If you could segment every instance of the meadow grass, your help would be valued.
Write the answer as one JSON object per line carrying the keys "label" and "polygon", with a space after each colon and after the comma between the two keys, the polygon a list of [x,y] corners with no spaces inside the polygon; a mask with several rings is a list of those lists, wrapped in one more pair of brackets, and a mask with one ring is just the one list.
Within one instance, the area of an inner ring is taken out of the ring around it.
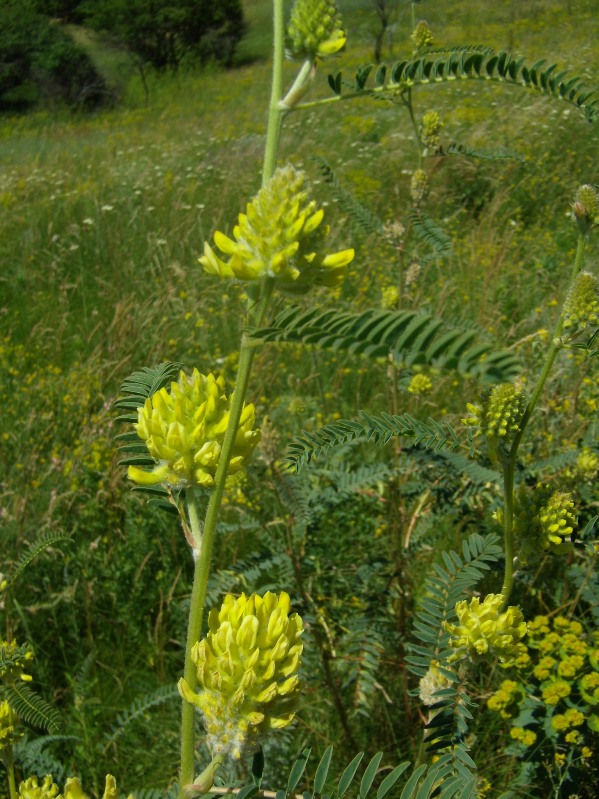
{"label": "meadow grass", "polygon": [[[9,622],[34,640],[39,662],[53,663],[39,679],[78,731],[79,741],[69,754],[96,783],[110,760],[142,786],[163,786],[176,771],[176,708],[161,705],[150,723],[161,732],[170,728],[159,760],[145,747],[146,731],[136,720],[111,740],[114,717],[136,697],[173,682],[179,671],[191,569],[174,523],[157,511],[148,512],[129,490],[114,458],[112,404],[122,380],[134,369],[169,359],[234,374],[241,289],[206,276],[196,261],[214,228],[229,231],[260,182],[269,87],[270,3],[246,0],[249,33],[240,50],[239,69],[149,78],[148,105],[137,76],[132,74],[121,106],[85,117],[43,111],[0,119],[0,365],[0,511],[6,560],[12,560],[41,533],[62,528],[75,536],[63,555],[54,550],[34,569],[31,581],[17,588]],[[534,369],[553,321],[575,247],[568,207],[579,184],[597,181],[597,132],[573,107],[512,87],[466,82],[416,91],[417,115],[436,109],[444,120],[444,141],[518,154],[519,160],[438,159],[434,170],[429,211],[453,238],[453,254],[441,261],[417,246],[412,256],[421,269],[406,298],[406,304],[482,330],[501,345],[508,344]],[[362,100],[288,116],[280,158],[307,169],[332,220],[332,248],[356,242],[357,254],[348,279],[333,300],[340,309],[380,306],[383,290],[396,285],[397,253],[376,238],[354,230],[320,177],[313,155],[327,159],[346,188],[385,222],[405,221],[418,150],[407,113],[400,105]],[[438,43],[483,43],[559,63],[596,84],[598,23],[593,1],[421,4]],[[289,437],[302,428],[367,407],[389,409],[385,363],[369,368],[347,356],[270,348],[259,355],[251,393],[259,413],[268,414],[280,432],[264,438],[279,458]],[[289,518],[283,502],[271,509],[273,491],[265,468],[229,504],[215,562],[224,571],[259,552],[261,536]],[[574,445],[599,406],[598,386],[571,354],[549,388],[547,402],[562,412],[562,427],[543,430],[545,449]],[[338,65],[350,77],[357,66],[370,60],[376,19],[369,2],[340,2],[350,42]],[[451,375],[435,374],[434,393],[425,399],[403,394],[405,409],[424,416],[436,406],[459,420],[464,411],[464,384]],[[314,733],[323,743],[340,735],[318,688],[311,686],[294,747]],[[361,551],[378,539],[378,503],[367,498],[342,523],[356,528]],[[411,54],[409,3],[400,4],[392,39],[383,52],[384,60]],[[97,64],[116,80],[126,67],[94,42]],[[240,539],[234,530],[249,502],[261,523]],[[461,540],[458,528],[437,518],[437,541],[444,545]],[[325,588],[334,570],[313,540],[317,573]],[[318,607],[334,615],[337,587],[316,597]],[[328,547],[336,534],[334,518],[320,530]],[[389,720],[398,753],[406,754],[405,740]],[[315,95],[328,97],[324,67]],[[427,573],[428,551],[414,572]],[[588,257],[596,262],[599,251],[595,238]],[[404,703],[403,688],[395,687],[394,702]],[[283,747],[272,754],[275,769]],[[491,726],[483,734],[492,748]]]}

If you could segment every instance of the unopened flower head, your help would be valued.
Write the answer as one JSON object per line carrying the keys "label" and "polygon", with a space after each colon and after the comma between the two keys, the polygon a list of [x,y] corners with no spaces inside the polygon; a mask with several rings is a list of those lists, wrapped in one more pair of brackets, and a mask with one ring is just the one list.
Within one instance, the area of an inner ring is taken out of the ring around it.
{"label": "unopened flower head", "polygon": [[227,259],[220,258],[207,242],[204,246],[204,255],[199,259],[207,273],[244,280],[256,280],[266,275],[274,278],[277,287],[287,294],[304,294],[313,286],[335,287],[340,284],[354,255],[353,248],[326,255],[324,248],[324,241],[329,232],[329,226],[322,224],[324,213],[310,197],[306,174],[289,165],[279,169],[248,205],[246,214],[240,214],[231,239],[217,230],[214,235],[215,245]]}
{"label": "unopened flower head", "polygon": [[451,686],[453,682],[440,671],[438,661],[432,661],[430,665],[429,669],[419,682],[419,696],[422,703],[426,706],[430,707],[437,703],[439,699],[436,695],[437,692]]}
{"label": "unopened flower head", "polygon": [[519,426],[527,404],[526,396],[518,384],[504,383],[493,387],[482,399],[480,405],[466,404],[471,416],[461,420],[469,426],[478,428],[477,432],[486,434],[490,455],[495,461],[498,442],[508,445],[514,434],[520,430]]}
{"label": "unopened flower head", "polygon": [[444,627],[452,636],[449,643],[454,650],[450,660],[454,661],[467,657],[475,659],[488,654],[498,657],[502,663],[509,662],[522,655],[526,648],[521,641],[526,634],[527,627],[520,609],[511,605],[503,612],[504,598],[502,594],[488,594],[482,603],[476,596],[469,601],[464,600],[456,604],[456,613],[459,619],[457,624],[445,622]]}
{"label": "unopened flower head", "polygon": [[578,189],[572,209],[572,214],[573,218],[577,223],[581,231],[585,233],[589,232],[593,226],[599,224],[599,194],[594,186],[588,184],[584,184]]}
{"label": "unopened flower head", "polygon": [[596,452],[587,447],[586,446],[579,454],[576,461],[576,475],[582,479],[591,480],[595,478],[599,472],[599,457]]}
{"label": "unopened flower head", "polygon": [[227,595],[220,610],[212,610],[209,615],[209,632],[206,638],[196,644],[192,651],[192,659],[197,668],[199,692],[194,692],[183,678],[178,684],[182,697],[200,709],[213,756],[222,755],[238,758],[255,750],[262,734],[269,730],[287,726],[294,719],[300,688],[298,673],[302,650],[301,635],[303,631],[302,621],[297,613],[290,614],[290,597],[283,591],[279,596],[269,592],[262,597],[252,593],[251,597]]}
{"label": "unopened flower head", "polygon": [[429,184],[428,177],[425,171],[421,169],[416,169],[412,176],[410,186],[410,191],[412,202],[417,206],[421,205],[428,195],[429,189]]}
{"label": "unopened flower head", "polygon": [[[171,485],[212,487],[228,422],[232,396],[226,396],[224,379],[209,373],[206,377],[195,369],[190,377],[181,371],[178,382],[171,383],[170,391],[165,388],[159,390],[138,409],[138,422],[135,427],[139,437],[145,441],[150,454],[157,462],[150,472],[130,465],[128,472],[129,478],[140,485],[163,483]],[[260,439],[260,431],[252,429],[255,421],[254,406],[250,404],[243,407],[227,474],[232,475],[240,471]]]}
{"label": "unopened flower head", "polygon": [[332,55],[340,51],[345,46],[346,38],[338,8],[333,0],[296,0],[292,10],[287,33],[287,48],[291,57],[322,58]]}
{"label": "unopened flower head", "polygon": [[424,114],[421,121],[421,139],[426,148],[437,149],[441,144],[440,132],[443,126],[438,112],[431,111]]}
{"label": "unopened flower head", "polygon": [[599,281],[596,276],[588,272],[584,271],[578,274],[568,294],[564,304],[564,328],[572,328],[576,331],[581,331],[590,326],[599,326]]}
{"label": "unopened flower head", "polygon": [[33,658],[33,653],[28,644],[18,645],[15,640],[9,641],[4,641],[0,638],[0,680],[5,686],[20,681],[30,682],[33,678],[26,671],[29,667],[29,663]]}
{"label": "unopened flower head", "polygon": [[417,53],[431,46],[434,40],[431,30],[427,22],[423,20],[418,22],[411,35],[411,39],[414,45],[416,54]]}

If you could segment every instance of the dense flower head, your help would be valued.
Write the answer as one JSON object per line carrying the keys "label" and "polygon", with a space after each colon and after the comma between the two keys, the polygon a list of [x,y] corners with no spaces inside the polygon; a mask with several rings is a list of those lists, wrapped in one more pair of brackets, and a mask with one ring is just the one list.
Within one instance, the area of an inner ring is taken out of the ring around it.
{"label": "dense flower head", "polygon": [[440,134],[443,124],[437,111],[431,111],[424,114],[421,121],[421,138],[425,147],[433,149],[437,149],[440,145],[441,141]]}
{"label": "dense flower head", "polygon": [[217,230],[214,235],[215,245],[229,260],[222,260],[206,242],[200,262],[208,273],[243,280],[256,280],[266,275],[275,279],[276,286],[287,294],[304,294],[313,286],[336,287],[343,279],[347,266],[353,260],[354,250],[350,249],[330,254],[324,252],[323,244],[330,227],[322,224],[324,213],[310,197],[306,174],[290,165],[277,170],[247,207],[247,213],[239,215],[232,239]]}
{"label": "dense flower head", "polygon": [[7,641],[0,639],[0,653],[1,657],[0,664],[0,681],[6,685],[19,681],[31,682],[32,678],[26,671],[29,667],[29,663],[33,658],[33,653],[28,644],[18,645],[15,640]]}
{"label": "dense flower head", "polygon": [[426,21],[420,20],[416,25],[410,37],[414,45],[416,53],[431,46],[434,40],[431,29]]}
{"label": "dense flower head", "polygon": [[510,662],[527,650],[521,641],[527,633],[527,625],[519,608],[510,605],[503,612],[504,598],[502,594],[488,594],[482,603],[477,596],[468,601],[464,600],[456,604],[457,624],[444,622],[444,628],[452,635],[449,644],[454,650],[449,660],[457,660],[464,657],[475,659],[488,654],[496,656],[503,662]]}
{"label": "dense flower head", "polygon": [[578,274],[566,298],[564,305],[564,321],[563,325],[565,329],[571,328],[576,332],[584,330],[587,326],[599,326],[599,279],[589,272],[583,271]]}
{"label": "dense flower head", "polygon": [[[549,551],[555,554],[562,554],[571,550],[571,537],[577,528],[577,519],[575,507],[571,494],[557,490],[546,484],[539,483],[533,489],[521,484],[514,498],[514,533],[521,546],[519,557],[522,563],[526,564],[531,554],[537,554],[542,551]],[[497,513],[497,517],[500,521],[503,514]]]}
{"label": "dense flower head", "polygon": [[470,427],[477,428],[475,432],[482,433],[486,436],[491,458],[495,460],[498,443],[503,442],[507,447],[515,433],[519,432],[521,420],[526,408],[527,399],[519,384],[506,383],[493,386],[483,397],[480,404],[466,404],[471,416],[461,420]]}
{"label": "dense flower head", "polygon": [[346,38],[338,8],[333,0],[296,0],[292,10],[287,32],[287,48],[291,57],[325,58],[338,52],[345,46]]}
{"label": "dense flower head", "polygon": [[[184,486],[197,485],[209,488],[213,486],[229,416],[231,397],[226,396],[224,378],[209,374],[205,376],[195,369],[190,377],[181,371],[179,381],[171,383],[170,389],[161,388],[138,409],[138,422],[135,427],[139,437],[145,441],[149,452],[156,462],[155,468],[149,472],[131,465],[128,470],[128,477],[140,485],[161,483]],[[240,420],[228,472],[229,476],[240,471],[260,439],[260,431],[252,429],[255,421],[254,405],[244,405]]]}
{"label": "dense flower head", "polygon": [[213,755],[229,755],[236,759],[255,750],[261,735],[269,730],[287,726],[294,719],[300,688],[298,673],[303,645],[299,640],[304,628],[298,613],[290,614],[290,599],[288,594],[267,592],[264,597],[254,594],[248,597],[243,593],[237,598],[230,594],[226,596],[220,610],[212,610],[209,615],[209,632],[206,638],[195,644],[191,655],[197,670],[199,692],[195,692],[183,678],[178,684],[182,697],[200,709]]}

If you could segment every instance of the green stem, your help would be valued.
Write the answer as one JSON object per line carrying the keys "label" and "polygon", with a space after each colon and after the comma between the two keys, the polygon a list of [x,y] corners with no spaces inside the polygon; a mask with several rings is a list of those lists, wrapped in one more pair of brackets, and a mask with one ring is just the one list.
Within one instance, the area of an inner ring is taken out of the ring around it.
{"label": "green stem", "polygon": [[284,112],[280,104],[282,96],[283,80],[284,38],[284,25],[283,0],[273,0],[273,63],[272,80],[267,133],[263,166],[262,180],[263,184],[272,176],[276,168],[281,128]]}
{"label": "green stem", "polygon": [[2,758],[4,762],[7,771],[10,799],[18,799],[18,793],[16,787],[12,747],[9,743],[4,749]]}
{"label": "green stem", "polygon": [[[211,494],[206,513],[199,551],[195,564],[190,609],[185,659],[184,679],[193,691],[197,685],[196,669],[191,656],[193,647],[201,635],[206,594],[211,565],[213,548],[218,517],[226,482],[229,464],[247,391],[255,350],[255,346],[245,331],[242,335],[237,376],[229,413],[229,419],[215,476],[215,486]],[[185,796],[185,787],[191,784],[194,778],[194,707],[183,699],[182,710],[181,756],[181,777],[179,795],[181,799]],[[263,281],[260,303],[247,313],[247,322],[256,326],[262,323],[272,293],[274,282],[270,277]],[[188,499],[188,510],[194,536],[194,540],[198,540],[193,525],[194,513],[192,509],[193,493]]]}
{"label": "green stem", "polygon": [[[544,364],[535,387],[521,420],[503,467],[504,475],[504,539],[505,561],[504,581],[501,592],[504,598],[504,608],[507,604],[513,586],[514,570],[513,512],[514,502],[514,489],[515,473],[518,451],[525,431],[543,390],[556,358],[558,352],[562,347],[561,338],[564,321],[564,313],[563,308],[556,325]],[[579,233],[575,258],[570,281],[570,288],[582,268],[586,237],[583,233]]]}

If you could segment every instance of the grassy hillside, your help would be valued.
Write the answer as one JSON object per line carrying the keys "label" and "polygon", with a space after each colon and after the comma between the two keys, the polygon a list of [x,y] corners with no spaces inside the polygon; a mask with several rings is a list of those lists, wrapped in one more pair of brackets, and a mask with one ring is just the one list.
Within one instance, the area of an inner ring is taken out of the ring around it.
{"label": "grassy hillside", "polygon": [[[7,631],[35,643],[38,689],[61,708],[73,739],[62,745],[61,758],[67,775],[77,766],[95,793],[106,770],[116,772],[124,787],[164,788],[176,776],[179,703],[166,693],[180,672],[192,566],[176,521],[132,495],[114,454],[114,401],[123,378],[139,367],[171,360],[232,376],[235,372],[242,288],[207,276],[196,261],[216,228],[228,233],[260,183],[270,82],[270,3],[246,0],[249,33],[239,53],[239,69],[150,78],[148,104],[138,76],[94,41],[97,64],[129,78],[121,106],[94,116],[39,113],[0,118],[0,509],[4,558],[10,566],[39,535],[62,530],[73,535],[72,543],[51,549],[32,566],[5,605]],[[286,121],[280,158],[308,171],[331,224],[330,249],[357,248],[344,287],[310,302],[355,311],[386,303],[404,274],[404,305],[477,330],[493,344],[518,354],[528,375],[535,373],[564,291],[577,241],[569,209],[580,184],[598,182],[599,131],[573,106],[521,87],[467,80],[413,89],[416,121],[432,110],[441,115],[443,147],[457,143],[485,157],[453,156],[423,159],[432,184],[426,212],[453,243],[444,256],[417,240],[407,255],[354,225],[320,175],[315,156],[328,161],[343,187],[385,224],[410,226],[410,182],[421,155],[405,104],[364,98],[291,113]],[[415,370],[403,371],[394,387],[383,358],[372,364],[346,354],[270,347],[260,349],[250,394],[264,423],[263,448],[254,475],[228,498],[210,597],[215,603],[227,586],[250,591],[293,576],[297,562],[282,562],[295,549],[305,555],[312,602],[307,618],[324,633],[308,658],[306,700],[297,728],[270,749],[269,779],[310,739],[321,750],[332,741],[346,754],[384,748],[395,763],[418,750],[421,721],[410,703],[399,652],[408,633],[414,604],[436,550],[459,545],[465,533],[494,527],[479,497],[493,494],[489,483],[469,495],[422,463],[400,509],[415,538],[414,550],[389,533],[392,498],[384,492],[385,477],[305,527],[300,544],[292,521],[300,512],[276,481],[276,467],[292,435],[364,409],[408,412],[420,418],[444,413],[457,425],[480,388],[468,376],[431,370],[432,392],[421,397],[406,390]],[[470,3],[452,1],[415,7],[431,26],[436,45],[483,44],[561,65],[597,89],[599,21],[594,0]],[[599,391],[589,360],[572,351],[563,361],[546,395],[536,454],[543,458],[595,444]],[[325,75],[342,70],[349,81],[359,65],[370,62],[378,23],[371,2],[339,2],[349,35],[346,53],[322,66],[310,99],[331,97]],[[363,689],[354,679],[347,619],[373,619],[382,608],[395,626],[388,636],[399,648],[379,655],[377,679]],[[479,729],[481,771],[495,784],[507,786],[517,767],[505,752],[493,759],[498,720]],[[411,3],[398,2],[382,55],[386,62],[411,57]],[[352,740],[330,704],[330,692],[317,649],[340,646],[335,679],[347,703]],[[537,593],[526,594],[531,608],[548,600],[541,578]],[[120,715],[140,696],[151,697],[131,719]],[[479,695],[490,695],[489,675],[480,673]],[[597,237],[589,243],[589,263],[598,263]],[[586,517],[598,503],[589,484]],[[565,587],[557,602],[572,600]],[[57,754],[49,742],[46,763]],[[298,65],[286,65],[290,81]]]}

